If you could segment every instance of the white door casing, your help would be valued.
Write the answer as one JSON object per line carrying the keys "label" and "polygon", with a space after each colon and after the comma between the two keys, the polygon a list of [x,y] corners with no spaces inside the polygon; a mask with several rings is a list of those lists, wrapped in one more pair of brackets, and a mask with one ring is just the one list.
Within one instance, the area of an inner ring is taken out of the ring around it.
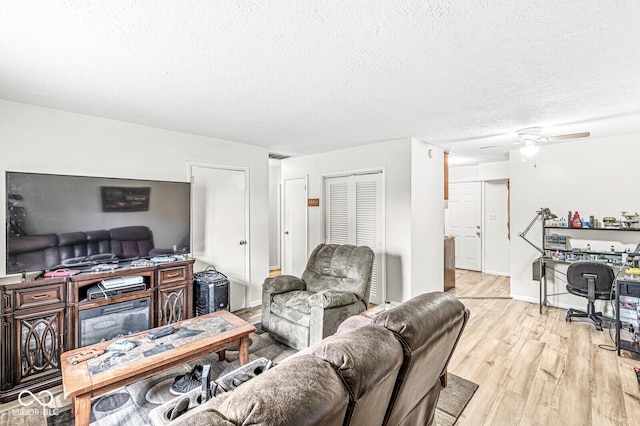
{"label": "white door casing", "polygon": [[307,178],[284,179],[283,197],[282,254],[282,273],[297,276],[301,276],[306,266],[308,258],[307,247]]}
{"label": "white door casing", "polygon": [[196,259],[215,268],[228,277],[230,283],[229,294],[231,312],[247,307],[247,291],[250,285],[249,230],[249,211],[248,168],[236,168],[198,163],[190,163],[189,172],[192,184],[192,228],[193,254]]}
{"label": "white door casing", "polygon": [[463,183],[450,183],[449,188],[448,215],[445,234],[455,237],[455,264],[456,268],[478,271],[481,271],[481,261],[482,235],[481,182],[467,182]]}
{"label": "white door casing", "polygon": [[383,233],[384,218],[383,173],[379,171],[364,173],[360,173],[347,176],[325,177],[324,181],[325,207],[324,211],[325,221],[325,243],[342,244],[367,245],[373,250],[375,255],[371,286],[370,303],[381,304],[386,296],[384,265],[385,254]]}

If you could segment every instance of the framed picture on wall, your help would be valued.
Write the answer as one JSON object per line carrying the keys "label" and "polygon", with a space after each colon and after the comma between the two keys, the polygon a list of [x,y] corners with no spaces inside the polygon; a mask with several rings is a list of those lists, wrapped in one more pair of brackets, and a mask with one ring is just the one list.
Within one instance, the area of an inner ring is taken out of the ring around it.
{"label": "framed picture on wall", "polygon": [[136,212],[149,210],[150,187],[119,187],[101,186],[101,192],[102,208],[103,212]]}

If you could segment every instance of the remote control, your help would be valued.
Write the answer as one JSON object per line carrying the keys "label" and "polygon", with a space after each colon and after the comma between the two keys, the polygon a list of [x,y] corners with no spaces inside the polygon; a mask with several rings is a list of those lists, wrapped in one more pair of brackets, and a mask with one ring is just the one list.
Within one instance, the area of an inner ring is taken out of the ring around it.
{"label": "remote control", "polygon": [[110,344],[107,348],[108,351],[121,351],[126,352],[136,347],[136,343],[125,339],[120,339]]}
{"label": "remote control", "polygon": [[208,401],[211,397],[211,366],[212,365],[208,364],[203,366],[202,379],[201,395],[201,399],[200,403],[203,404]]}
{"label": "remote control", "polygon": [[147,336],[147,337],[152,340],[166,336],[172,334],[175,330],[173,326],[168,326],[160,328],[150,331]]}

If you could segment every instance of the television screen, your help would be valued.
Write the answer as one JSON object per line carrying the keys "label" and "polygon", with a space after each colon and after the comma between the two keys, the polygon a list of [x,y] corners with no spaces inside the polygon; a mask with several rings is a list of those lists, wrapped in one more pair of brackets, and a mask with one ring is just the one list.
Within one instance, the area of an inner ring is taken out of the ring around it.
{"label": "television screen", "polygon": [[180,182],[90,177],[17,172],[6,172],[6,274],[48,270],[75,264],[84,264],[102,261],[117,261],[176,253],[185,254],[190,251],[190,183]]}

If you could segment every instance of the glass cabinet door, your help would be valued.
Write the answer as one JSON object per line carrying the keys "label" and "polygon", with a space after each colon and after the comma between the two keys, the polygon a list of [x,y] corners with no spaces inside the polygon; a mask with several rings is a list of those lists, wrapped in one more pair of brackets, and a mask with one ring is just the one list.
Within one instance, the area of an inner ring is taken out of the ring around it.
{"label": "glass cabinet door", "polygon": [[16,337],[19,344],[18,358],[19,362],[19,376],[15,382],[20,383],[26,380],[34,379],[53,374],[59,374],[60,368],[59,354],[62,349],[62,339],[64,319],[64,307],[42,313],[15,316]]}
{"label": "glass cabinet door", "polygon": [[160,310],[159,326],[165,326],[186,319],[185,312],[185,296],[187,285],[176,288],[160,288],[159,292],[160,298],[159,304]]}

